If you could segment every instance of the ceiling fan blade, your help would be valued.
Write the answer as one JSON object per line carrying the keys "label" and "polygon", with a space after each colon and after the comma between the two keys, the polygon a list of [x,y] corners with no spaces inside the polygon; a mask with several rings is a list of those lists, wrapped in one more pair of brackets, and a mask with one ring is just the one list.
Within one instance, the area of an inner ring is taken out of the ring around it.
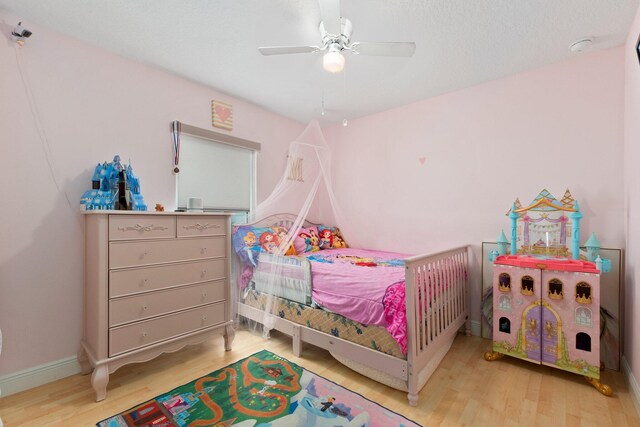
{"label": "ceiling fan blade", "polygon": [[319,0],[320,7],[321,11],[321,19],[324,25],[325,31],[329,34],[337,36],[341,34],[340,9],[340,0]]}
{"label": "ceiling fan blade", "polygon": [[356,54],[379,56],[388,56],[409,57],[413,56],[417,45],[413,42],[355,42],[351,44],[352,52]]}
{"label": "ceiling fan blade", "polygon": [[259,47],[258,49],[262,55],[268,56],[271,55],[292,54],[303,53],[311,53],[320,50],[320,48],[316,46],[275,46],[271,47]]}

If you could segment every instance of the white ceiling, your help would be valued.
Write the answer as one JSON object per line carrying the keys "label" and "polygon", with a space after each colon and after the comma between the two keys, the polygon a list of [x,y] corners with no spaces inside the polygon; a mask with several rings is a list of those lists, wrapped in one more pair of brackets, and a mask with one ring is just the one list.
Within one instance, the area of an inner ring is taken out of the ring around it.
{"label": "white ceiling", "polygon": [[[28,28],[29,22],[43,25],[137,60],[159,67],[302,122],[317,118],[327,124],[370,114],[563,60],[573,54],[567,49],[571,42],[586,36],[595,37],[591,51],[623,44],[640,0],[342,0],[341,14],[353,22],[353,41],[416,41],[416,54],[411,58],[355,56],[347,53],[345,71],[334,76],[322,70],[322,55],[318,53],[264,57],[256,47],[276,45],[319,45],[320,8],[315,0],[0,0],[0,7],[17,14]],[[326,114],[321,118],[323,99]]]}

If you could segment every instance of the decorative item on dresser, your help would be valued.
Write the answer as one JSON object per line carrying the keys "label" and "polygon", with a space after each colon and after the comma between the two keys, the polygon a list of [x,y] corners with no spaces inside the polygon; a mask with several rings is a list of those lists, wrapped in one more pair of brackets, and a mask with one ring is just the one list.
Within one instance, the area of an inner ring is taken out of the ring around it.
{"label": "decorative item on dresser", "polygon": [[187,345],[200,343],[212,335],[223,333],[225,341],[225,349],[229,352],[234,336],[231,315],[229,282],[230,264],[230,215],[222,213],[177,213],[167,212],[85,211],[85,247],[84,334],[78,355],[83,374],[93,371],[91,381],[98,401],[105,399],[109,375],[125,364],[147,361],[165,352],[176,351]]}

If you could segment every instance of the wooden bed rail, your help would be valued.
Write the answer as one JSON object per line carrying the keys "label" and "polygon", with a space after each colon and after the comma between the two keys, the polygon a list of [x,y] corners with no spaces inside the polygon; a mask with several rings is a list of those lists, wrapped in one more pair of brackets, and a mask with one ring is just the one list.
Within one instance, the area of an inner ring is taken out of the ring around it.
{"label": "wooden bed rail", "polygon": [[468,263],[470,246],[462,246],[457,248],[432,254],[410,257],[405,260],[405,280],[408,346],[407,361],[409,365],[408,392],[409,402],[414,405],[417,401],[417,394],[420,389],[419,380],[413,373],[418,371],[410,367],[423,367],[440,347],[441,343],[446,342],[445,336],[450,336],[458,331],[463,324],[467,324],[466,331],[468,335],[470,331],[468,320],[469,312],[469,279]]}
{"label": "wooden bed rail", "polygon": [[406,268],[413,264],[419,263],[427,259],[431,261],[436,259],[445,258],[453,254],[469,251],[470,245],[464,245],[455,248],[433,253],[413,256],[404,259]]}

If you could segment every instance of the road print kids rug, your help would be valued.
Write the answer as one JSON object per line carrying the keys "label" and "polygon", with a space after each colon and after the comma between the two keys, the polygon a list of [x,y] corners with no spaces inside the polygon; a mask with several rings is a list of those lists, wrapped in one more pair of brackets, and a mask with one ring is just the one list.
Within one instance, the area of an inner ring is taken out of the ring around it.
{"label": "road print kids rug", "polygon": [[262,427],[271,426],[298,426],[302,427],[327,426],[389,427],[394,426],[414,427],[419,425],[371,401],[360,395],[306,370],[297,365],[266,350],[262,351],[200,378],[97,424],[98,427],[149,426],[157,427],[212,426]]}

